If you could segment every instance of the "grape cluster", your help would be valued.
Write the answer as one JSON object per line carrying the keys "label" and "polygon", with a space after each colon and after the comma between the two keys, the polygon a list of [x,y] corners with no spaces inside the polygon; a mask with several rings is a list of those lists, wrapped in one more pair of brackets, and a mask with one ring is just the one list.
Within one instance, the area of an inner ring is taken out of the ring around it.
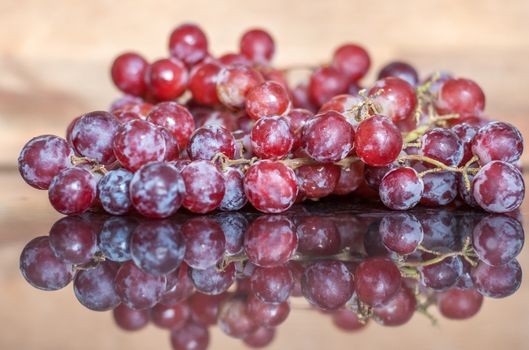
{"label": "grape cluster", "polygon": [[450,319],[467,319],[479,311],[484,297],[503,298],[512,294],[520,287],[522,272],[516,258],[524,244],[524,230],[514,216],[476,212],[416,210],[407,212],[373,212],[371,208],[342,205],[331,209],[278,215],[232,212],[199,217],[180,213],[166,220],[148,220],[139,216],[116,216],[90,213],[62,218],[51,227],[49,235],[35,238],[26,245],[19,260],[22,273],[31,286],[44,290],[58,290],[72,282],[75,296],[83,306],[95,311],[112,311],[119,328],[130,331],[138,330],[150,323],[170,331],[170,339],[174,350],[207,349],[209,341],[209,328],[216,325],[227,335],[239,339],[251,347],[261,347],[271,343],[278,328],[297,307],[307,308],[304,299],[312,309],[324,311],[339,329],[354,331],[373,321],[384,326],[398,326],[406,323],[417,313],[429,314],[429,307],[436,305],[443,316]]}
{"label": "grape cluster", "polygon": [[[33,187],[48,190],[51,204],[59,212],[69,215],[82,213],[92,208],[102,208],[108,213],[118,215],[134,210],[147,217],[167,218],[183,207],[194,213],[206,213],[214,210],[237,211],[249,202],[257,210],[267,213],[280,213],[305,200],[317,200],[326,196],[354,194],[379,199],[390,209],[406,210],[418,205],[445,206],[460,196],[468,205],[479,207],[491,213],[505,213],[517,209],[523,201],[525,188],[518,164],[523,148],[523,140],[519,130],[507,123],[487,120],[484,115],[485,95],[476,82],[446,73],[435,73],[421,81],[414,67],[402,62],[392,62],[381,69],[376,82],[366,87],[361,81],[370,67],[370,57],[363,47],[347,43],[335,50],[329,64],[313,67],[276,68],[271,63],[276,45],[269,33],[260,29],[249,30],[241,37],[239,51],[216,57],[209,52],[207,37],[197,25],[183,24],[170,34],[169,57],[149,62],[137,53],[129,52],[116,57],[111,69],[112,81],[125,95],[113,103],[108,111],[94,111],[75,118],[68,127],[65,138],[49,135],[37,136],[25,145],[19,157],[19,169],[24,180]],[[297,69],[308,70],[307,80],[292,86],[289,73]]]}

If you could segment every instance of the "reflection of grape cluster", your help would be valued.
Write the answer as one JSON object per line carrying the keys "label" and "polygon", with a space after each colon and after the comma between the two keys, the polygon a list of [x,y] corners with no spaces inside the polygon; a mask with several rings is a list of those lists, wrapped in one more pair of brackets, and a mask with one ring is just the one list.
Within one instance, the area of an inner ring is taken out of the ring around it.
{"label": "reflection of grape cluster", "polygon": [[98,206],[112,214],[123,214],[133,208],[144,216],[158,218],[169,217],[181,207],[195,213],[206,213],[217,209],[239,211],[247,202],[266,214],[284,212],[296,202],[355,192],[368,197],[378,197],[390,209],[405,210],[420,204],[439,206],[449,204],[459,195],[467,203],[493,213],[504,213],[518,209],[524,197],[524,182],[516,164],[524,150],[522,136],[514,126],[501,122],[488,122],[484,116],[485,95],[474,81],[437,73],[421,81],[413,67],[397,61],[386,66],[379,72],[377,81],[368,89],[360,89],[360,82],[370,67],[370,57],[362,47],[347,43],[335,50],[330,65],[309,68],[308,83],[290,87],[287,74],[293,69],[278,69],[269,64],[276,49],[272,37],[263,30],[251,30],[242,35],[239,52],[214,57],[209,53],[207,37],[198,26],[186,24],[174,29],[169,40],[170,57],[148,62],[136,53],[123,53],[113,63],[111,73],[115,85],[127,95],[113,103],[109,111],[94,111],[74,119],[68,127],[65,139],[50,135],[36,137],[25,145],[19,157],[20,172],[28,184],[39,189],[47,189],[52,207],[64,214],[79,214]]}
{"label": "reflection of grape cluster", "polygon": [[521,224],[512,216],[483,214],[478,212],[430,211],[425,210],[402,213],[373,211],[373,208],[353,207],[342,203],[330,209],[321,204],[322,211],[294,213],[287,216],[260,216],[250,213],[226,213],[198,217],[178,215],[170,219],[155,221],[129,216],[122,217],[87,214],[62,218],[53,225],[49,235],[36,238],[27,244],[21,255],[20,266],[24,277],[34,287],[45,290],[59,290],[73,281],[75,295],[81,304],[95,311],[113,310],[116,323],[125,330],[138,330],[149,322],[171,331],[173,349],[206,349],[209,341],[208,327],[216,325],[227,335],[241,339],[250,346],[261,347],[272,341],[276,329],[296,307],[304,308],[302,300],[331,316],[337,327],[347,330],[359,329],[371,320],[386,326],[397,326],[408,322],[416,311],[430,316],[428,306],[437,305],[442,315],[452,319],[465,319],[479,312],[484,296],[495,298],[507,297],[519,288],[522,272],[516,258],[523,246],[524,234]]}

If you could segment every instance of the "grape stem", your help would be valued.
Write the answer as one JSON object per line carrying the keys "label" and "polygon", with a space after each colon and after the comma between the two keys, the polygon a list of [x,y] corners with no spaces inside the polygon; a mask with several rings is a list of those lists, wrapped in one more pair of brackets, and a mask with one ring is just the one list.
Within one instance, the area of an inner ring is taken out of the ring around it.
{"label": "grape stem", "polygon": [[444,253],[437,252],[429,250],[423,247],[420,248],[421,250],[436,256],[431,259],[423,261],[401,262],[399,264],[401,268],[404,267],[404,274],[408,271],[406,268],[412,268],[428,266],[433,265],[439,263],[448,258],[458,256],[462,257],[473,266],[476,266],[477,264],[472,258],[477,257],[471,245],[470,239],[471,238],[467,237],[464,242],[462,249],[459,251]]}
{"label": "grape stem", "polygon": [[73,272],[77,271],[81,271],[93,269],[97,267],[101,263],[105,261],[106,261],[106,257],[100,252],[97,252],[92,258],[89,262],[82,264],[76,264],[72,265]]}
{"label": "grape stem", "polygon": [[104,175],[109,172],[108,171],[104,165],[100,164],[95,160],[85,157],[78,157],[74,155],[71,155],[70,158],[71,164],[75,166],[83,164],[89,164],[93,167],[89,170],[94,173],[98,173],[98,172]]}

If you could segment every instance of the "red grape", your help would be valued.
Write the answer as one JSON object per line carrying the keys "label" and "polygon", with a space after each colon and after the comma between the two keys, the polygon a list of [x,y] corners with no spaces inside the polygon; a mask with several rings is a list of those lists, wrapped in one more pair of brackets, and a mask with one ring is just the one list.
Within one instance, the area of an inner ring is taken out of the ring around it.
{"label": "red grape", "polygon": [[231,108],[243,108],[246,100],[246,96],[250,90],[264,81],[262,75],[256,70],[250,67],[244,66],[230,66],[222,69],[218,76],[216,89],[218,97],[221,103]]}
{"label": "red grape", "polygon": [[418,74],[414,67],[409,64],[404,62],[394,61],[384,66],[380,71],[377,79],[383,79],[389,77],[394,77],[399,78],[407,82],[412,86],[416,86],[419,79]]}
{"label": "red grape", "polygon": [[265,268],[257,267],[254,271],[251,277],[251,290],[260,300],[266,303],[271,303],[278,304],[287,301],[293,286],[293,277],[288,267],[281,265],[283,266],[269,267]]}
{"label": "red grape", "polygon": [[335,162],[344,158],[353,150],[355,133],[352,127],[341,114],[333,111],[328,111],[309,120],[304,124],[303,137],[304,149],[311,158],[320,162]]}
{"label": "red grape", "polygon": [[446,318],[458,320],[468,319],[478,313],[481,307],[483,300],[483,296],[473,289],[465,289],[453,288],[441,293],[437,297],[437,303],[440,313]]}
{"label": "red grape", "polygon": [[48,189],[54,177],[63,170],[71,166],[70,158],[73,154],[72,150],[66,141],[59,137],[51,135],[43,135],[34,138],[27,142],[20,153],[18,160],[18,166],[20,174],[26,183],[38,189]]}
{"label": "red grape", "polygon": [[174,29],[169,38],[169,49],[171,56],[172,56],[184,62],[190,66],[195,64],[204,59],[208,53],[208,40],[201,28],[194,24],[190,23],[186,23],[181,25]]}
{"label": "red grape", "polygon": [[97,197],[96,184],[96,177],[90,171],[77,167],[75,168],[69,168],[62,171],[54,178],[50,185],[48,193],[50,204],[59,212],[66,215],[75,215],[80,214],[88,210],[94,203]]}
{"label": "red grape", "polygon": [[394,262],[387,258],[381,257],[370,257],[361,262],[355,270],[355,290],[358,298],[363,302],[371,306],[379,306],[388,302],[397,294],[401,287],[401,274]]}
{"label": "red grape", "polygon": [[175,99],[181,96],[185,91],[188,81],[188,73],[184,64],[180,60],[172,58],[174,59],[160,59],[150,64],[145,71],[145,81],[148,93],[156,99],[162,101],[166,101]]}
{"label": "red grape", "polygon": [[353,44],[344,44],[335,50],[333,54],[332,63],[333,66],[347,77],[351,82],[355,82],[363,78],[369,69],[371,63],[369,55],[363,47]]}
{"label": "red grape", "polygon": [[252,88],[248,92],[246,96],[245,110],[250,118],[257,120],[262,117],[273,115],[282,115],[288,112],[290,105],[289,95],[286,89],[279,83],[272,81],[267,81]]}
{"label": "red grape", "polygon": [[146,60],[139,54],[132,52],[128,52],[120,55],[113,62],[111,69],[111,76],[114,83],[118,89],[127,94],[135,96],[142,96],[145,94],[146,88],[144,80],[144,74],[148,64]]}
{"label": "red grape", "polygon": [[266,64],[270,62],[275,52],[275,44],[273,39],[269,33],[261,29],[253,29],[244,33],[240,40],[240,52],[251,61],[260,64]]}
{"label": "red grape", "polygon": [[292,148],[294,142],[294,138],[290,130],[289,122],[285,118],[278,116],[269,116],[261,118],[257,121],[252,129],[250,137],[252,144],[252,149],[255,155],[261,158],[270,159],[277,159],[286,157]]}
{"label": "red grape", "polygon": [[415,296],[412,290],[403,286],[390,300],[383,305],[374,307],[373,312],[379,322],[385,326],[399,326],[408,322],[415,313],[417,301]]}
{"label": "red grape", "polygon": [[225,194],[225,181],[222,174],[215,165],[208,161],[202,160],[192,162],[183,169],[181,174],[185,185],[185,195],[183,199],[183,206],[187,209],[194,213],[206,213],[214,210],[220,205]]}
{"label": "red grape", "polygon": [[472,195],[481,208],[489,212],[496,213],[504,213],[512,211],[519,208],[524,199],[525,189],[524,181],[520,172],[511,164],[499,161],[492,161],[481,168],[481,169],[475,176],[472,182]]}
{"label": "red grape", "polygon": [[479,85],[472,80],[459,78],[458,79],[453,78],[445,81],[440,88],[435,105],[437,112],[442,115],[446,114],[455,113],[461,116],[472,115],[478,115],[483,111],[485,104],[485,96]]}
{"label": "red grape", "polygon": [[209,63],[202,63],[194,67],[190,75],[189,88],[194,100],[203,105],[216,105],[220,103],[219,99],[217,95],[216,86],[219,73],[222,68],[222,66],[216,63],[213,62]]}
{"label": "red grape", "polygon": [[511,295],[517,291],[520,286],[522,278],[522,270],[517,260],[513,260],[505,265],[495,266],[491,266],[485,263],[480,262],[477,267],[473,268],[471,272],[472,280],[477,291],[484,296],[494,298],[503,298]]}
{"label": "red grape", "polygon": [[460,139],[463,144],[464,154],[459,166],[463,166],[471,159],[473,155],[472,148],[474,138],[479,129],[475,126],[471,125],[467,123],[461,123],[452,127],[452,129]]}
{"label": "red grape", "polygon": [[243,339],[244,344],[252,348],[262,348],[268,346],[273,340],[275,336],[275,328],[269,328],[262,326],[256,330],[252,333],[247,336]]}
{"label": "red grape", "polygon": [[244,192],[244,187],[243,183],[244,179],[244,173],[239,169],[230,167],[224,171],[225,187],[225,193],[223,198],[219,206],[219,210],[230,211],[234,211],[238,210],[242,208],[246,205],[247,201],[246,196]]}
{"label": "red grape", "polygon": [[409,167],[401,167],[389,171],[382,179],[379,189],[380,198],[384,205],[391,209],[398,210],[406,210],[411,208],[418,204],[421,198],[424,188],[424,184],[422,180],[414,169]]}
{"label": "red grape", "polygon": [[252,165],[248,170],[244,179],[244,190],[249,202],[259,211],[267,213],[279,213],[284,211],[291,207],[294,203],[298,192],[298,186],[296,177],[294,171],[279,161],[262,160]]}
{"label": "red grape", "polygon": [[300,191],[308,198],[321,198],[329,195],[334,191],[340,176],[340,168],[333,164],[314,164],[312,165],[305,165],[298,168],[295,171],[300,187]]}
{"label": "red grape", "polygon": [[449,166],[456,166],[460,164],[464,155],[464,149],[463,144],[455,132],[449,129],[439,128],[434,128],[425,133],[420,139],[421,145],[419,152],[422,155],[441,162]]}
{"label": "red grape", "polygon": [[231,159],[234,159],[235,149],[235,139],[230,131],[222,127],[215,125],[208,125],[198,128],[193,134],[187,148],[189,157],[193,160],[212,160],[219,152]]}
{"label": "red grape", "polygon": [[472,144],[472,153],[479,157],[480,164],[483,165],[495,160],[513,163],[519,160],[523,150],[523,139],[521,134],[518,129],[508,123],[498,122],[491,122],[480,129],[474,137]]}
{"label": "red grape", "polygon": [[334,187],[333,194],[340,195],[345,195],[350,193],[356,190],[361,184],[364,180],[364,163],[360,161],[356,161],[351,163],[348,167],[344,168],[340,168],[340,173],[338,181]]}
{"label": "red grape", "polygon": [[66,263],[77,264],[83,264],[89,262],[97,251],[97,231],[92,222],[81,217],[77,216],[68,216],[59,220],[51,227],[49,236],[50,246],[56,256]]}
{"label": "red grape", "polygon": [[[308,87],[308,92],[311,103],[312,103],[319,107],[336,95],[347,93],[348,83],[348,77],[344,75],[337,69],[331,66],[325,66],[317,68],[311,75]],[[295,106],[298,107],[306,108],[306,106]]]}
{"label": "red grape", "polygon": [[236,296],[225,301],[221,306],[219,310],[218,323],[219,328],[226,334],[235,338],[243,338],[254,332],[258,328],[258,323],[253,320],[249,315],[246,299],[240,296]]}
{"label": "red grape", "polygon": [[287,116],[289,123],[291,133],[294,138],[294,142],[291,150],[295,150],[302,146],[302,133],[305,122],[314,116],[314,114],[307,110],[299,108],[290,110]]}
{"label": "red grape", "polygon": [[235,278],[235,271],[234,264],[230,264],[220,271],[216,266],[209,267],[203,270],[193,269],[191,273],[191,278],[196,289],[202,293],[209,295],[218,295],[227,291],[234,282]]}
{"label": "red grape", "polygon": [[380,105],[381,109],[380,113],[383,115],[388,117],[395,122],[407,119],[415,110],[417,102],[416,94],[414,88],[406,81],[396,77],[388,77],[377,81],[369,91],[369,96],[373,96],[375,103]]}
{"label": "red grape", "polygon": [[126,305],[122,304],[113,309],[113,313],[114,319],[117,325],[122,329],[128,331],[135,331],[139,330],[143,328],[148,324],[149,320],[149,310],[136,310],[129,308]]}
{"label": "red grape", "polygon": [[225,237],[221,227],[212,219],[207,217],[197,217],[191,219],[184,224],[182,228],[182,232],[186,241],[185,262],[191,267],[195,269],[202,270],[215,266],[222,258],[225,248]]}
{"label": "red grape", "polygon": [[279,303],[271,304],[273,303],[266,303],[262,301],[256,296],[253,295],[248,298],[248,308],[247,310],[249,315],[256,323],[260,323],[264,326],[269,327],[273,327],[277,326],[282,323],[286,320],[290,312],[290,304],[286,301]]}
{"label": "red grape", "polygon": [[119,265],[113,262],[105,261],[100,263],[95,267],[87,270],[83,270],[78,272],[75,278],[74,285],[74,291],[77,298],[82,305],[94,311],[106,311],[111,310],[118,306],[121,301],[114,288],[114,279]]}
{"label": "red grape", "polygon": [[147,119],[149,122],[167,129],[176,138],[179,150],[184,150],[187,146],[190,138],[195,128],[195,122],[192,115],[187,108],[175,102],[163,102],[156,105],[149,113]]}
{"label": "red grape", "polygon": [[334,325],[342,330],[347,331],[354,331],[359,330],[365,327],[367,324],[360,321],[357,314],[352,310],[346,307],[336,310],[332,313],[332,317]]}
{"label": "red grape", "polygon": [[364,163],[368,165],[377,167],[386,166],[394,162],[398,157],[402,149],[403,141],[400,131],[389,119],[381,115],[377,115],[363,121],[359,124],[355,134],[354,145],[357,154]]}
{"label": "red grape", "polygon": [[173,350],[207,350],[209,343],[209,333],[208,329],[204,326],[193,322],[189,322],[181,328],[172,330],[170,336],[172,346]]}
{"label": "red grape", "polygon": [[402,255],[410,254],[414,252],[422,241],[424,234],[422,226],[418,219],[411,214],[405,213],[397,213],[385,216],[380,223],[379,230],[380,235],[385,246],[390,250]]}
{"label": "red grape", "polygon": [[174,330],[182,328],[186,323],[190,316],[190,309],[186,304],[182,303],[167,306],[169,305],[158,304],[152,308],[150,313],[150,317],[153,323],[157,326],[161,328]]}

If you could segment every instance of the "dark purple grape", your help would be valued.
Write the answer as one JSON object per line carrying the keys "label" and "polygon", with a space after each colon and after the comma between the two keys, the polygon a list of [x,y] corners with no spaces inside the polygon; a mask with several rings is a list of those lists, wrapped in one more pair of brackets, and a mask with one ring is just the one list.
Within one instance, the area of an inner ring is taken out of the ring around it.
{"label": "dark purple grape", "polygon": [[353,276],[344,263],[338,261],[328,260],[322,260],[314,263],[306,268],[301,282],[303,294],[311,304],[325,310],[335,310],[343,306],[350,299],[353,294],[354,290]]}
{"label": "dark purple grape", "polygon": [[264,302],[256,296],[253,295],[248,298],[248,313],[255,322],[267,327],[273,327],[277,326],[282,323],[286,320],[290,312],[290,305],[288,301],[285,301],[281,303],[266,303]]}
{"label": "dark purple grape", "polygon": [[192,269],[190,276],[196,289],[204,294],[211,295],[218,295],[228,290],[228,288],[235,282],[235,269],[234,264],[229,264],[222,270],[218,270],[216,266],[212,266],[205,269],[204,270]]}
{"label": "dark purple grape", "polygon": [[162,221],[147,221],[139,225],[131,236],[130,249],[134,263],[144,271],[150,274],[158,276],[167,274],[177,269],[183,260],[185,252],[185,242],[178,229],[171,221],[166,220]]}
{"label": "dark purple grape", "polygon": [[437,295],[437,303],[440,313],[446,318],[458,320],[468,319],[478,313],[481,307],[483,300],[483,296],[473,289],[465,289],[453,288],[441,293]]}
{"label": "dark purple grape", "polygon": [[101,231],[100,231],[98,239],[99,243],[99,249],[104,256],[110,260],[117,262],[124,262],[131,259],[130,250],[130,238],[138,223],[132,217],[111,217],[106,220]]}
{"label": "dark purple grape", "polygon": [[[426,286],[434,290],[440,291],[445,290],[454,286],[463,272],[463,267],[461,258],[458,256],[453,256],[445,259],[440,262],[425,266],[420,266],[418,269],[421,274],[421,282]],[[431,259],[436,257],[430,254],[424,254],[425,259]]]}
{"label": "dark purple grape", "polygon": [[244,236],[249,224],[247,219],[241,213],[235,212],[231,212],[229,213],[220,213],[214,217],[215,221],[219,224],[223,231],[226,239],[225,252],[228,255],[234,255],[239,253],[243,250]]}
{"label": "dark purple grape", "polygon": [[405,324],[411,319],[415,312],[417,302],[416,297],[411,289],[403,286],[396,295],[383,305],[372,308],[378,322],[385,326],[399,326]]}
{"label": "dark purple grape", "polygon": [[74,291],[77,298],[81,304],[89,309],[96,311],[106,311],[111,310],[118,306],[121,301],[114,287],[114,279],[119,266],[118,264],[110,261],[103,261],[93,268],[85,270],[79,271],[75,277],[74,284]]}
{"label": "dark purple grape", "polygon": [[297,236],[299,237],[298,247],[298,251],[303,254],[319,256],[332,255],[338,253],[341,247],[341,239],[338,231],[334,223],[328,218],[320,216],[309,216],[301,218],[296,229]]}
{"label": "dark purple grape", "polygon": [[157,326],[161,328],[174,330],[182,328],[186,323],[190,316],[190,310],[186,303],[180,303],[179,304],[169,305],[158,304],[152,308],[150,313],[151,321]]}
{"label": "dark purple grape", "polygon": [[225,248],[225,238],[221,228],[214,220],[207,217],[196,217],[186,222],[182,228],[182,233],[185,239],[186,244],[185,261],[189,266],[195,269],[205,269],[216,265],[222,258]]}
{"label": "dark purple grape", "polygon": [[130,195],[132,203],[137,211],[145,216],[153,218],[164,218],[172,215],[179,209],[183,199],[184,187],[181,175],[175,167],[166,163],[158,162],[152,162],[139,169],[134,175],[130,184]]}
{"label": "dark purple grape", "polygon": [[223,302],[220,307],[218,317],[218,325],[221,330],[222,331],[229,336],[236,338],[243,338],[254,332],[257,329],[258,325],[249,315],[246,298],[241,296],[235,296]]}
{"label": "dark purple grape", "polygon": [[263,348],[269,345],[273,340],[275,336],[275,328],[269,328],[262,326],[255,331],[243,339],[244,344],[252,348]]}
{"label": "dark purple grape", "polygon": [[505,265],[497,266],[491,266],[485,263],[481,262],[471,272],[472,280],[477,291],[484,296],[494,298],[503,298],[511,295],[517,291],[521,284],[522,276],[522,270],[517,260],[513,260]]}
{"label": "dark purple grape", "polygon": [[65,217],[56,222],[51,228],[49,239],[51,248],[55,255],[63,261],[67,263],[76,264],[82,264],[90,261],[96,252],[97,248],[97,233],[95,225],[91,222],[75,215],[74,217]]}
{"label": "dark purple grape", "polygon": [[363,302],[369,305],[374,306],[382,305],[389,301],[400,290],[401,284],[401,274],[394,262],[387,258],[381,257],[374,257],[366,259],[359,264],[355,271],[355,290],[358,298]]}
{"label": "dark purple grape", "polygon": [[493,215],[483,218],[475,227],[472,234],[472,240],[474,249],[480,260],[490,265],[497,266],[505,264],[516,258],[522,249],[524,242],[524,232],[521,224],[513,218],[506,216]]}
{"label": "dark purple grape", "polygon": [[394,61],[384,66],[380,71],[377,79],[382,79],[388,77],[396,77],[406,81],[412,86],[416,86],[419,79],[418,74],[414,67],[407,63],[398,61]]}
{"label": "dark purple grape", "polygon": [[523,152],[523,138],[519,130],[510,124],[502,122],[491,122],[479,129],[472,142],[472,153],[479,157],[480,164],[483,165],[495,160],[502,161],[509,163],[513,163],[519,160]]}
{"label": "dark purple grape", "polygon": [[135,331],[139,330],[143,328],[148,324],[149,320],[149,310],[137,310],[129,308],[125,305],[121,304],[114,309],[113,312],[114,319],[117,325],[122,329],[128,331]]}
{"label": "dark purple grape", "polygon": [[219,210],[229,211],[233,211],[238,210],[245,206],[247,202],[247,198],[244,192],[243,182],[244,178],[244,173],[239,169],[231,167],[224,171],[225,185],[225,193],[223,198],[219,206]]}
{"label": "dark purple grape", "polygon": [[74,271],[72,265],[64,262],[55,256],[50,247],[48,236],[42,236],[32,239],[24,248],[20,257],[20,270],[26,281],[34,287],[42,290],[49,291],[58,290],[63,288],[71,282],[74,276]]}
{"label": "dark purple grape", "polygon": [[129,189],[130,183],[133,177],[133,174],[127,170],[123,169],[119,169],[110,171],[102,177],[97,186],[99,200],[104,210],[110,214],[115,215],[121,215],[126,213],[131,209],[132,205],[129,193]]}
{"label": "dark purple grape", "polygon": [[379,233],[385,246],[392,251],[404,255],[412,253],[416,250],[418,245],[422,242],[424,234],[422,226],[418,219],[411,214],[405,213],[397,213],[395,214],[389,214],[383,218],[379,226]]}
{"label": "dark purple grape", "polygon": [[153,307],[161,298],[166,289],[166,276],[154,276],[146,273],[139,269],[131,260],[122,264],[115,277],[115,285],[116,291],[120,297],[122,303],[133,309],[145,309]]}
{"label": "dark purple grape", "polygon": [[366,322],[361,322],[358,317],[357,313],[352,310],[348,308],[343,308],[336,310],[332,313],[332,317],[334,325],[340,329],[348,332],[360,330],[366,326]]}
{"label": "dark purple grape", "polygon": [[173,350],[207,350],[209,343],[209,334],[208,329],[204,326],[193,322],[189,322],[181,328],[171,331],[170,338]]}
{"label": "dark purple grape", "polygon": [[257,267],[254,271],[251,277],[251,290],[261,301],[268,303],[281,303],[288,300],[294,283],[292,274],[287,266],[283,265],[283,266],[264,268]]}
{"label": "dark purple grape", "polygon": [[218,295],[208,295],[196,292],[189,298],[187,302],[191,310],[191,315],[194,321],[200,324],[207,326],[215,325],[217,322],[217,318],[220,305],[226,298],[227,294],[225,293]]}
{"label": "dark purple grape", "polygon": [[384,205],[391,209],[398,210],[407,210],[417,205],[421,199],[424,188],[424,184],[421,178],[413,168],[407,167],[401,167],[389,171],[382,179],[379,189],[380,198]]}
{"label": "dark purple grape", "polygon": [[181,302],[185,300],[192,295],[194,290],[194,286],[188,272],[189,268],[187,264],[183,261],[178,269],[166,275],[167,281],[166,289],[164,293],[160,302],[166,305],[172,305]]}
{"label": "dark purple grape", "polygon": [[421,178],[424,184],[424,190],[419,204],[430,206],[443,206],[452,202],[456,197],[458,192],[457,177],[455,173],[446,171],[427,174]]}

